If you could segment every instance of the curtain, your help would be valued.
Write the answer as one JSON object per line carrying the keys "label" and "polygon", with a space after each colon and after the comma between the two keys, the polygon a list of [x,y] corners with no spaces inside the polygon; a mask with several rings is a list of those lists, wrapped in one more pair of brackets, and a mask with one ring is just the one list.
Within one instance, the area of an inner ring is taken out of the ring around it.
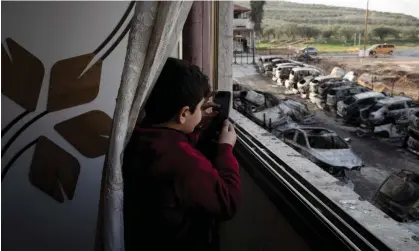
{"label": "curtain", "polygon": [[123,150],[129,139],[143,105],[160,73],[164,64],[176,45],[193,2],[189,1],[147,1],[145,2],[137,2],[129,36],[128,46],[114,113],[112,134],[104,172],[104,181],[100,208],[99,221],[102,221],[98,230],[102,234],[100,238],[100,246],[106,251],[124,251],[123,200],[123,189],[122,168]]}

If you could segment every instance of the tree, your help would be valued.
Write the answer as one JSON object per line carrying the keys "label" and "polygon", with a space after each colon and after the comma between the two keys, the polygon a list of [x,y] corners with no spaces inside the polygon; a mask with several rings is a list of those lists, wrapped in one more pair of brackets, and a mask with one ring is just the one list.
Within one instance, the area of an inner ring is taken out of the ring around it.
{"label": "tree", "polygon": [[327,40],[328,40],[333,36],[334,32],[334,31],[330,29],[326,29],[321,32],[323,38]]}
{"label": "tree", "polygon": [[339,28],[338,34],[345,39],[345,42],[352,39],[353,38],[356,31],[354,28],[346,26],[343,26]]}
{"label": "tree", "polygon": [[320,30],[316,28],[309,26],[298,26],[296,29],[296,34],[304,38],[310,39],[316,37],[320,34]]}
{"label": "tree", "polygon": [[294,40],[296,35],[297,35],[297,30],[298,26],[295,24],[288,24],[284,26],[283,30],[286,35]]}
{"label": "tree", "polygon": [[268,38],[269,41],[271,34],[275,39],[275,28],[273,27],[268,27],[264,29],[264,36],[267,36]]}
{"label": "tree", "polygon": [[419,28],[413,27],[409,27],[411,28],[407,28],[403,30],[403,34],[408,37],[414,39],[418,39],[419,37]]}
{"label": "tree", "polygon": [[283,33],[283,28],[281,26],[277,26],[276,28],[275,26],[275,32],[274,30],[276,38],[279,39],[280,37]]}
{"label": "tree", "polygon": [[261,32],[261,27],[264,11],[264,9],[263,8],[266,2],[264,1],[250,1],[251,10],[250,15],[250,22],[251,20],[254,24],[254,28],[256,33],[259,34],[260,30]]}
{"label": "tree", "polygon": [[391,35],[397,37],[398,35],[398,31],[392,28],[386,27],[379,27],[372,30],[373,35],[379,37],[382,42],[386,37],[387,37]]}

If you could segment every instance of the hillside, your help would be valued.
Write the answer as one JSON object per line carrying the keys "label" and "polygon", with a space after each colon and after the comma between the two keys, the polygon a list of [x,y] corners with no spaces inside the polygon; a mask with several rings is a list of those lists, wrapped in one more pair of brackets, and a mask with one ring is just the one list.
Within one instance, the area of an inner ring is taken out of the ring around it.
{"label": "hillside", "polygon": [[[263,22],[264,25],[274,26],[289,23],[320,26],[331,25],[343,25],[348,26],[363,27],[365,18],[365,9],[359,8],[352,8],[313,4],[304,4],[282,1],[267,1],[264,8],[265,12]],[[370,13],[369,24],[373,26],[390,26],[394,28],[411,28],[415,27],[419,28],[419,19],[409,15],[394,13],[371,11]],[[246,7],[250,7],[250,1],[235,1],[236,4]]]}

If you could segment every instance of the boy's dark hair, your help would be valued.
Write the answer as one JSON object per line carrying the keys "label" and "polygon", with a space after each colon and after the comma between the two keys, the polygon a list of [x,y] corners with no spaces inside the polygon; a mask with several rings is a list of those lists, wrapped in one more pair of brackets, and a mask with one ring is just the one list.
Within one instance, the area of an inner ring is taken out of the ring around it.
{"label": "boy's dark hair", "polygon": [[202,73],[198,66],[192,65],[186,61],[174,58],[168,58],[154,87],[146,103],[145,108],[147,124],[159,124],[173,120],[179,112],[182,107],[187,106],[194,112],[196,107],[201,100],[209,95],[211,90],[208,81],[208,77]]}

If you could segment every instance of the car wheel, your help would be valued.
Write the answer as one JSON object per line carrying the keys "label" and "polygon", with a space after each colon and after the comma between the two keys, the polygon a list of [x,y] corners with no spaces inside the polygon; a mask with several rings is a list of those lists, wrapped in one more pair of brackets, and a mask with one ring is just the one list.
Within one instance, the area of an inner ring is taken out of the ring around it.
{"label": "car wheel", "polygon": [[315,56],[317,56],[319,54],[316,52],[312,54]]}
{"label": "car wheel", "polygon": [[391,51],[387,54],[392,55],[393,55],[393,51]]}
{"label": "car wheel", "polygon": [[376,52],[374,51],[370,51],[370,55],[375,56],[376,54]]}

